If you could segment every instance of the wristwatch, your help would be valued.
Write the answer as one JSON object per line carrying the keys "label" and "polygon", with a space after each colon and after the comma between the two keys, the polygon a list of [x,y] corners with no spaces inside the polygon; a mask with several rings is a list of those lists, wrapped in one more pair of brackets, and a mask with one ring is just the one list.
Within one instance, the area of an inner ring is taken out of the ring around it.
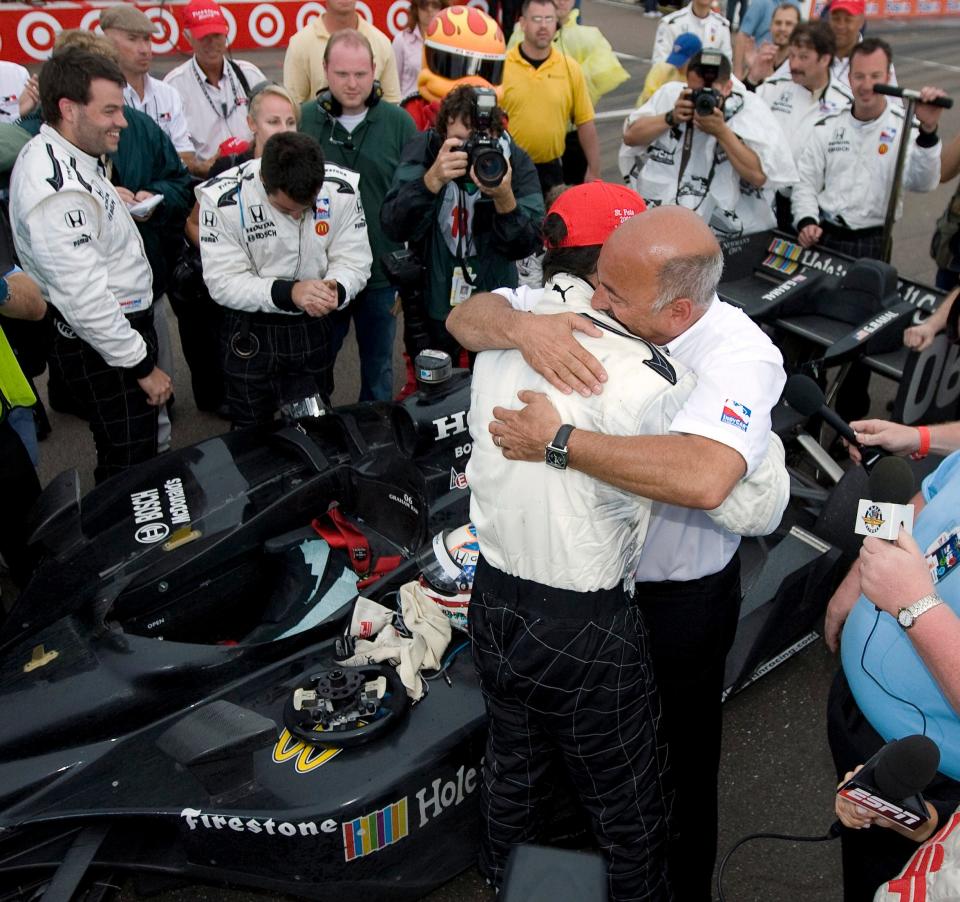
{"label": "wristwatch", "polygon": [[5,277],[0,277],[0,306],[4,306],[9,300],[9,285]]}
{"label": "wristwatch", "polygon": [[565,424],[560,427],[553,440],[545,446],[545,463],[549,466],[564,471],[568,465],[568,439],[575,427],[569,424]]}
{"label": "wristwatch", "polygon": [[944,600],[935,592],[924,596],[909,606],[904,608],[900,608],[897,615],[897,620],[900,626],[906,630],[912,628],[920,615],[944,603]]}
{"label": "wristwatch", "polygon": [[664,115],[665,121],[668,127],[672,128],[676,125],[676,121],[673,114],[673,110],[668,110]]}

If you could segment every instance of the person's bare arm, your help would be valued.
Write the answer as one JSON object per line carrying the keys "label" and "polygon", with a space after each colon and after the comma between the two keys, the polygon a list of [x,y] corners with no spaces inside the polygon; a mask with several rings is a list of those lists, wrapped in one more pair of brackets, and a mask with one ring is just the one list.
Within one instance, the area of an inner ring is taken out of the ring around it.
{"label": "person's bare arm", "polygon": [[590,120],[577,127],[578,139],[585,158],[587,162],[587,169],[584,177],[587,182],[601,179],[602,170],[599,140],[595,120]]}
{"label": "person's bare arm", "polygon": [[[860,555],[861,588],[865,596],[880,609],[895,617],[900,608],[906,607],[935,590],[925,557],[911,535],[902,529],[896,543],[869,537],[864,540]],[[907,632],[910,641],[943,692],[954,711],[960,714],[960,620],[950,607],[944,604],[924,613]]]}
{"label": "person's bare arm", "polygon": [[462,346],[472,351],[519,349],[529,365],[558,389],[566,393],[576,391],[585,396],[600,392],[607,375],[600,362],[573,337],[574,330],[599,337],[603,332],[587,319],[575,314],[540,315],[513,309],[507,299],[497,294],[484,292],[475,294],[464,303],[452,309],[446,322],[446,328]]}
{"label": "person's bare arm", "polygon": [[706,133],[714,136],[726,153],[731,164],[741,177],[755,187],[760,188],[766,183],[767,178],[763,170],[759,156],[740,139],[729,127],[724,120],[722,111],[718,108],[707,116],[695,116],[694,121],[697,127]]}
{"label": "person's bare arm", "polygon": [[[712,510],[720,505],[746,471],[745,461],[737,451],[719,442],[697,435],[634,436],[610,436],[575,428],[568,441],[568,466],[629,492],[657,501],[697,509]],[[521,410],[494,407],[494,419],[489,428],[506,458],[516,460],[543,461],[545,445],[553,439],[562,421],[546,395],[523,390],[517,397],[527,406]]]}
{"label": "person's bare arm", "polygon": [[41,321],[45,315],[47,306],[35,281],[27,273],[19,272],[10,274],[5,277],[9,291],[9,295],[6,303],[0,307],[0,314],[14,319]]}

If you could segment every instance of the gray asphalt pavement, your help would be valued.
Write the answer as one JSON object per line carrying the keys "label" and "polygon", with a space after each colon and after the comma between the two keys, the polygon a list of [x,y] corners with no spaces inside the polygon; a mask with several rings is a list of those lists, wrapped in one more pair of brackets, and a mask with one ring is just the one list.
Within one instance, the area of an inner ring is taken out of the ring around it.
{"label": "gray asphalt pavement", "polygon": [[[825,736],[825,708],[828,685],[838,662],[818,642],[727,703],[720,794],[721,812],[720,843],[721,853],[743,835],[754,830],[822,834],[832,821],[832,789],[835,782]],[[836,844],[803,846],[758,842],[738,851],[731,863],[725,885],[727,899],[739,902],[783,902],[808,899],[829,902],[840,899],[839,849]],[[584,0],[584,22],[601,27],[623,59],[631,80],[601,102],[598,115],[605,177],[617,181],[616,157],[623,112],[631,108],[642,87],[656,23],[641,16],[641,6],[602,0]],[[892,22],[870,23],[869,33],[885,36],[893,45],[899,83],[907,87],[937,84],[955,96],[960,95],[960,66],[956,65],[957,20],[912,25]],[[894,261],[904,275],[932,284],[934,266],[927,253],[933,226],[953,190],[952,184],[928,195],[907,195],[904,216],[896,231]],[[41,473],[44,484],[68,465],[79,467],[86,487],[92,485],[93,444],[86,426],[76,419],[51,413],[54,432],[41,447]],[[174,445],[179,447],[224,430],[227,424],[194,408],[188,375],[177,345]],[[491,898],[476,875],[470,871],[429,896],[430,902],[456,902]],[[354,402],[358,389],[356,351],[351,339],[340,355],[337,367],[336,403]],[[218,902],[278,898],[263,894],[191,887],[158,897],[168,902],[206,899]],[[272,50],[243,54],[274,78],[280,79],[282,51]],[[960,108],[945,113],[940,132],[949,140],[960,128]],[[875,414],[880,415],[891,388],[876,377]],[[182,61],[179,57],[157,61],[156,72],[165,71]],[[120,892],[123,901],[137,898],[129,885]]]}

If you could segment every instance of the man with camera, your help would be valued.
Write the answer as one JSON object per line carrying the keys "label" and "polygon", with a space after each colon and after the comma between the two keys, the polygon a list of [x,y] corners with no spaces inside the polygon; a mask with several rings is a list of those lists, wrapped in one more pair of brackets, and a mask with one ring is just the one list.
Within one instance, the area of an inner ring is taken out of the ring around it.
{"label": "man with camera", "polygon": [[[624,126],[624,145],[637,148],[628,177],[648,205],[678,204],[697,212],[719,235],[745,235],[774,227],[773,197],[776,190],[795,181],[796,169],[783,131],[764,102],[732,80],[729,60],[717,51],[703,50],[688,65],[686,84],[669,83],[656,92],[649,101],[629,115]],[[626,169],[628,154],[621,153],[621,169]]]}
{"label": "man with camera", "polygon": [[291,399],[284,394],[288,382],[311,377],[322,392],[332,363],[328,314],[347,305],[364,287],[370,274],[371,256],[356,172],[325,162],[319,145],[311,136],[283,131],[269,137],[261,155],[202,184],[197,190],[200,207],[200,243],[204,280],[214,301],[225,308],[221,330],[225,393],[234,428],[271,422],[280,405]]}
{"label": "man with camera", "polygon": [[[350,28],[333,33],[324,50],[324,65],[328,89],[303,104],[300,130],[316,138],[323,150],[325,159],[356,171],[360,177],[359,189],[364,208],[372,212],[367,226],[373,258],[370,280],[346,310],[331,313],[331,358],[334,362],[353,320],[361,363],[360,401],[389,400],[393,397],[393,350],[396,327],[394,307],[396,294],[382,268],[382,255],[399,250],[402,245],[386,238],[377,215],[400,161],[404,146],[418,133],[410,114],[394,104],[381,102],[372,47],[365,36]],[[328,394],[332,392],[332,367]]]}
{"label": "man with camera", "polygon": [[545,212],[536,170],[529,156],[505,133],[503,113],[497,106],[493,90],[463,86],[450,91],[441,104],[434,129],[416,135],[405,147],[395,178],[381,208],[381,224],[388,239],[408,242],[425,268],[424,301],[427,313],[426,327],[431,345],[458,356],[459,346],[443,325],[450,310],[476,291],[517,284],[516,262],[539,248],[539,225]]}

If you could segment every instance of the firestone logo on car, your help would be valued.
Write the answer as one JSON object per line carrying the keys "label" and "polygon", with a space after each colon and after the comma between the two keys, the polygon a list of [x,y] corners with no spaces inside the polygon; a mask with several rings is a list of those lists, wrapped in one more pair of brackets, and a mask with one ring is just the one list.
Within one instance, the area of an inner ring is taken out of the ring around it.
{"label": "firestone logo on car", "polygon": [[[319,827],[312,821],[292,823],[268,818],[264,820],[253,818],[244,819],[243,817],[203,813],[201,809],[184,808],[179,815],[185,822],[190,831],[195,831],[199,826],[209,830],[228,830],[239,833],[263,833],[287,837],[319,835],[323,826]],[[323,832],[330,832],[325,828]]]}

